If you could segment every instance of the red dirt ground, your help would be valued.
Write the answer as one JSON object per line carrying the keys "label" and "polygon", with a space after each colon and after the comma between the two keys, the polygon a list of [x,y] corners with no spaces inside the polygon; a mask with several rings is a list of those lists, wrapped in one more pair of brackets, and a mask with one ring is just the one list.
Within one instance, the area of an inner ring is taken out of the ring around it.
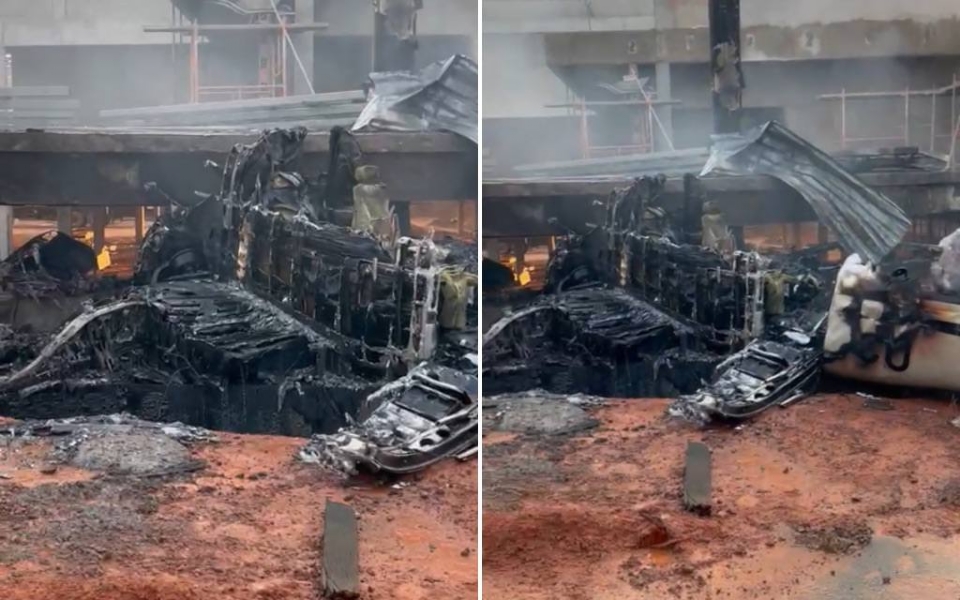
{"label": "red dirt ground", "polygon": [[350,487],[318,467],[297,463],[294,458],[302,440],[278,437],[220,434],[221,443],[198,446],[193,453],[208,463],[208,468],[194,475],[160,481],[130,478],[105,478],[77,469],[61,467],[51,476],[40,473],[50,447],[44,442],[0,444],[0,586],[5,600],[44,600],[54,598],[77,600],[137,600],[318,599],[323,507],[327,498],[351,504],[360,518],[360,559],[363,599],[419,600],[429,598],[471,599],[477,597],[476,516],[477,479],[475,463],[442,463],[399,490],[367,483]]}
{"label": "red dirt ground", "polygon": [[[700,429],[664,419],[665,400],[616,401],[592,412],[602,426],[584,435],[553,437],[491,433],[484,437],[483,568],[485,600],[666,598],[891,599],[958,600],[960,589],[960,430],[948,423],[960,410],[942,401],[896,400],[892,411],[868,410],[859,396],[817,396],[785,409],[774,409],[739,428]],[[713,517],[699,517],[683,511],[680,502],[684,449],[688,440],[702,440],[713,450]],[[873,542],[863,549],[863,532],[873,529]]]}

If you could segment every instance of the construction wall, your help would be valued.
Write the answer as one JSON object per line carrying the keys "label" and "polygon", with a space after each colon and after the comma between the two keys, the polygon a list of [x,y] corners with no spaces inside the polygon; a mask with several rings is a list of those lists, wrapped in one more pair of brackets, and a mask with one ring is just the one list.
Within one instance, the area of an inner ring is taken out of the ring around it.
{"label": "construction wall", "polygon": [[[373,58],[371,37],[359,35],[318,36],[314,43],[314,88],[319,93],[360,89],[368,78]],[[468,54],[474,43],[468,36],[454,35],[419,35],[418,39],[419,45],[416,56],[416,67],[420,68],[432,62],[448,58],[454,54]]]}
{"label": "construction wall", "polygon": [[[908,114],[902,96],[846,101],[846,144],[843,144],[840,101],[819,99],[820,95],[859,92],[922,90],[948,86],[956,73],[960,79],[960,57],[922,58],[838,60],[832,61],[753,62],[743,65],[747,87],[743,96],[748,123],[776,118],[824,149],[893,147],[911,145],[943,155],[949,152],[951,124],[960,114],[960,90],[956,107],[952,110],[953,95],[943,93],[934,103],[929,96],[911,98]],[[561,101],[566,90],[559,78],[547,71],[561,89],[551,88],[551,78],[524,77],[522,70],[513,70],[505,59],[496,72],[487,61],[484,76],[485,119],[483,124],[486,145],[500,165],[517,164],[581,158],[580,118],[565,115],[563,110],[543,108],[543,103]],[[711,75],[708,64],[671,64],[671,98],[682,103],[672,108],[673,140],[677,148],[706,147],[712,130]],[[591,145],[629,145],[633,113],[640,111],[640,107],[596,107],[589,119]],[[587,80],[600,67],[581,67],[564,73],[568,81]],[[653,67],[641,68],[640,75],[653,78]],[[936,129],[931,139],[931,123]],[[499,91],[489,87],[492,81]]]}
{"label": "construction wall", "polygon": [[[788,126],[824,148],[839,149],[841,145],[840,102],[817,99],[820,95],[855,92],[921,90],[942,87],[951,83],[954,72],[960,77],[960,58],[942,57],[919,59],[878,59],[747,63],[743,66],[747,88],[744,95],[744,107],[782,108]],[[931,151],[930,129],[932,109],[937,113],[934,152],[948,152],[951,115],[951,96],[947,94],[938,98],[935,108],[929,97],[911,99],[909,123],[905,130],[905,106],[902,98],[885,98],[847,101],[847,133],[849,138],[879,138],[858,144],[864,147],[915,145]],[[710,73],[708,64],[671,65],[672,96],[683,103],[674,110],[674,128],[685,146],[706,145],[712,127],[709,90]]]}
{"label": "construction wall", "polygon": [[592,0],[588,3],[581,0],[485,0],[483,6],[483,33],[514,33],[647,30],[655,28],[655,0],[636,0],[629,2],[621,0]]}
{"label": "construction wall", "polygon": [[[327,92],[359,89],[366,79],[372,64],[373,2],[349,0],[316,1],[315,19],[328,24],[329,28],[314,40],[314,53],[315,89],[319,92]],[[454,54],[465,54],[475,59],[478,55],[477,32],[478,13],[476,0],[426,0],[417,18],[417,31],[419,46],[416,57],[418,68],[435,61],[447,58]]]}
{"label": "construction wall", "polygon": [[547,65],[541,35],[501,35],[484,33],[483,84],[481,91],[485,118],[545,116],[557,116],[564,112],[544,108],[545,104],[566,102],[568,98],[567,87]]}
{"label": "construction wall", "polygon": [[[476,38],[478,17],[477,0],[425,0],[423,9],[417,15],[417,31],[419,36],[452,35]],[[371,36],[373,32],[373,3],[368,0],[316,0],[316,19],[331,25],[323,36]]]}
{"label": "construction wall", "polygon": [[1,0],[0,5],[0,47],[68,45],[132,45],[161,43],[169,40],[169,35],[142,33],[143,25],[160,25],[169,24],[171,20],[172,6],[168,0]]}
{"label": "construction wall", "polygon": [[[569,94],[600,100],[597,83],[614,83],[627,73],[628,65],[637,65],[661,98],[680,101],[683,105],[672,108],[677,147],[705,146],[711,132],[709,50],[706,0],[639,0],[635,2],[554,0],[486,0],[484,4],[484,119],[495,119],[484,130],[497,132],[496,143],[511,146],[497,151],[517,155],[580,158],[578,119],[567,119],[571,132],[556,132],[559,112],[543,105],[565,102]],[[954,72],[960,75],[960,3],[955,0],[870,0],[741,0],[744,68],[746,80],[745,105],[759,114],[781,114],[789,126],[826,148],[841,147],[840,103],[817,99],[822,94],[934,88],[952,84]],[[952,98],[945,96],[937,100],[912,98],[908,108],[900,97],[848,103],[846,114],[847,138],[877,138],[860,142],[847,140],[847,146],[875,147],[910,144],[943,153],[949,150]],[[591,119],[591,145],[610,132],[630,127],[615,109],[599,109]],[[523,127],[524,135],[509,135],[521,118],[538,121]],[[576,140],[573,145],[557,146],[562,139]],[[529,139],[531,128],[543,134]],[[611,144],[625,143],[607,135]],[[931,132],[931,117],[935,114],[935,131]],[[541,139],[547,140],[551,147],[545,151]]]}
{"label": "construction wall", "polygon": [[[658,29],[707,27],[707,3],[703,0],[589,0],[484,0],[483,30],[490,33],[575,32],[606,31],[640,31]],[[760,26],[793,27],[816,24],[829,24],[859,21],[879,21],[886,22],[909,20],[927,24],[942,20],[955,20],[959,18],[956,0],[920,0],[909,2],[898,0],[741,0],[742,27]]]}
{"label": "construction wall", "polygon": [[61,85],[70,87],[70,97],[80,100],[79,118],[85,121],[93,120],[101,109],[167,104],[185,100],[188,79],[186,57],[181,53],[182,59],[174,62],[169,46],[136,45],[124,47],[122,53],[112,46],[30,46],[10,48],[13,64],[13,82],[15,86],[38,86]]}

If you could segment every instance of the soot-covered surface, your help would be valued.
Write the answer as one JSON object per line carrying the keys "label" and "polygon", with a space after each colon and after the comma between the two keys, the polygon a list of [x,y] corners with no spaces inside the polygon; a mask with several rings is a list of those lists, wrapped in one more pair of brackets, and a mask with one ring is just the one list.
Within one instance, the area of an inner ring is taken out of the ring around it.
{"label": "soot-covered surface", "polygon": [[504,318],[484,336],[484,394],[496,394],[538,388],[557,393],[586,393],[609,397],[670,396],[695,391],[721,358],[709,350],[701,337],[701,327],[671,316],[622,289],[593,288],[548,295]]}

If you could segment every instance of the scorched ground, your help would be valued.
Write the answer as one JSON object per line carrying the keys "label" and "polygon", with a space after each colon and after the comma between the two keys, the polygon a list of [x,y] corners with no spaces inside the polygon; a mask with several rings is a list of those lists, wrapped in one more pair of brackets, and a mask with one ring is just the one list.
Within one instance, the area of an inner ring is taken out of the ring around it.
{"label": "scorched ground", "polygon": [[117,476],[61,465],[53,473],[49,463],[52,444],[46,440],[0,439],[0,585],[10,600],[69,598],[77,600],[314,599],[318,594],[324,500],[328,498],[349,503],[359,515],[359,548],[362,598],[411,600],[434,598],[468,599],[477,597],[476,521],[476,472],[472,464],[440,464],[398,488],[363,481],[345,487],[339,476],[293,459],[303,440],[284,437],[218,434],[219,442],[191,445],[190,456],[206,463],[201,471],[167,476]]}

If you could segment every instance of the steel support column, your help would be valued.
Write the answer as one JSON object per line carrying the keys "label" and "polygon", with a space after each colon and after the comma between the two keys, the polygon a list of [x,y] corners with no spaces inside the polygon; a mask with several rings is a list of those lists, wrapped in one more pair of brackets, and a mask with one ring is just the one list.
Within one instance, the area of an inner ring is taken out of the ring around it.
{"label": "steel support column", "polygon": [[415,56],[418,45],[416,20],[418,11],[422,6],[422,0],[374,0],[373,68],[373,72],[393,71],[414,71],[416,66]]}

